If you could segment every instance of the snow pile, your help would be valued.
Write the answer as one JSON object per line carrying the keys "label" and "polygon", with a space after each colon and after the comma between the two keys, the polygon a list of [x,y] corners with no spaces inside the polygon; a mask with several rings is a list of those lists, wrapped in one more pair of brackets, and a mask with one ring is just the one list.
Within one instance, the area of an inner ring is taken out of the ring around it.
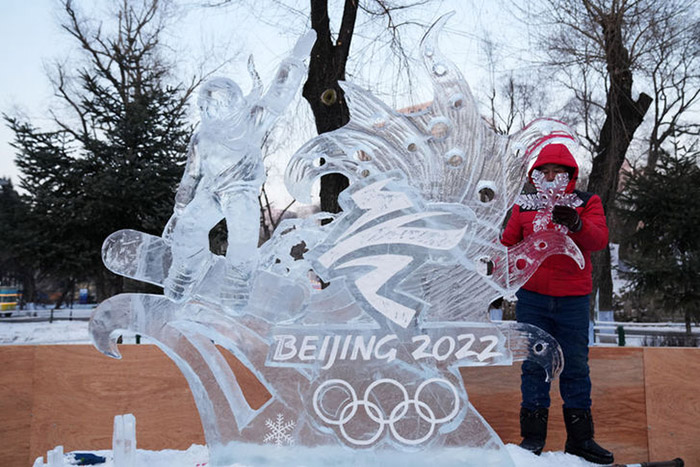
{"label": "snow pile", "polygon": [[[185,451],[169,450],[158,451],[136,450],[136,465],[146,465],[150,467],[209,467],[207,446],[193,445]],[[506,448],[513,460],[516,467],[590,467],[596,465],[585,461],[577,457],[559,452],[545,452],[541,456],[537,456],[512,444],[507,444]],[[89,451],[105,458],[105,463],[95,465],[105,467],[115,467],[112,456],[112,451]],[[307,467],[314,467],[315,463],[310,459],[299,460],[298,464]],[[65,457],[65,462],[68,466],[74,458],[73,453],[67,453]],[[257,467],[246,464],[234,463],[229,467]],[[46,464],[34,463],[35,467]]]}
{"label": "snow pile", "polygon": [[43,345],[66,344],[90,344],[91,342],[88,332],[88,321],[55,321],[51,323],[46,322],[0,323],[0,345]]}
{"label": "snow pile", "polygon": [[620,244],[611,243],[609,244],[611,257],[611,270],[613,285],[613,293],[618,299],[623,296],[623,294],[627,292],[630,284],[630,281],[622,277],[622,273],[628,270],[629,268],[625,263],[620,261],[619,254]]}
{"label": "snow pile", "polygon": [[[0,322],[0,345],[93,345],[88,330],[88,321],[62,321],[18,322]],[[126,332],[122,337],[124,345],[136,343],[136,336]],[[140,343],[145,344],[152,343],[146,336],[140,336]]]}

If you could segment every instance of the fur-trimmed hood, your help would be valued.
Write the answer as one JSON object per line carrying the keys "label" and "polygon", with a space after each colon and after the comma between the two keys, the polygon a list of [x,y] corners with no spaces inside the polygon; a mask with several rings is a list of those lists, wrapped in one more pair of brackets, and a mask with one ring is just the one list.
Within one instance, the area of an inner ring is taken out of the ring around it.
{"label": "fur-trimmed hood", "polygon": [[548,144],[542,148],[534,164],[528,173],[529,180],[532,182],[532,173],[536,168],[546,164],[553,163],[574,169],[569,174],[569,183],[566,191],[569,192],[573,191],[575,187],[579,172],[579,168],[577,163],[567,146],[563,144],[556,143],[554,144]]}

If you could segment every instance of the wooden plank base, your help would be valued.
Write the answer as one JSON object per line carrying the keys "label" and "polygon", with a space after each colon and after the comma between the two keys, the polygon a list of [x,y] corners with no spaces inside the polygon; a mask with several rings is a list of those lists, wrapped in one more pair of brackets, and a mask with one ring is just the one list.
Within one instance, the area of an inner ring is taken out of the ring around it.
{"label": "wooden plank base", "polygon": [[[606,348],[591,348],[590,357],[593,409],[596,440],[615,454],[616,462],[637,462],[648,459],[647,431],[643,365],[643,352],[641,348],[610,349]],[[520,363],[507,367],[474,367],[461,369],[470,401],[500,436],[504,443],[519,444],[521,440],[519,424],[520,396]],[[566,437],[561,407],[563,403],[559,394],[558,381],[554,380],[551,391],[551,404],[546,451],[563,451]]]}
{"label": "wooden plank base", "polygon": [[650,461],[661,461],[681,457],[685,460],[687,466],[700,466],[700,383],[700,360],[698,356],[699,349],[667,348],[644,348],[646,388],[646,402],[649,424]]}
{"label": "wooden plank base", "polygon": [[[130,412],[136,416],[138,448],[151,450],[186,449],[192,444],[204,444],[204,437],[195,404],[186,381],[174,363],[154,345],[121,345],[122,360],[114,360],[102,355],[91,346],[79,346],[0,346],[0,466],[26,466],[58,445],[64,445],[64,451],[110,449],[114,416]],[[700,464],[700,349],[636,348],[596,348],[591,349],[590,362],[593,385],[593,408],[597,441],[615,453],[616,462],[633,463],[683,458],[688,466]],[[462,368],[462,372],[470,401],[506,443],[519,443],[520,363],[510,367]],[[256,408],[270,396],[249,371],[232,357],[227,359],[245,391],[249,404]],[[556,382],[551,390],[552,406],[546,450],[562,450],[566,438]]]}

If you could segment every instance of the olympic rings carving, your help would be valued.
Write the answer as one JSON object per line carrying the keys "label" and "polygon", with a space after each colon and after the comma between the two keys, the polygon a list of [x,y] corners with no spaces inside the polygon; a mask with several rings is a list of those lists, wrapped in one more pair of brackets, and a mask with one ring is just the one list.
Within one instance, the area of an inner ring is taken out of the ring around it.
{"label": "olympic rings carving", "polygon": [[[460,409],[460,398],[456,387],[446,379],[438,378],[432,378],[423,382],[418,386],[412,399],[403,385],[394,379],[382,378],[371,383],[364,392],[363,399],[358,399],[356,391],[350,383],[341,379],[330,379],[318,386],[313,395],[313,407],[317,416],[326,424],[339,427],[339,431],[345,440],[352,444],[359,446],[371,445],[381,437],[386,426],[395,439],[402,443],[409,445],[418,445],[429,439],[434,433],[437,425],[448,422],[456,416]],[[430,384],[438,384],[446,386],[451,392],[453,397],[453,410],[444,417],[437,418],[433,409],[425,402],[420,399],[421,392]],[[426,434],[416,439],[409,439],[401,435],[395,424],[406,416],[412,405],[419,418],[429,424],[429,428]],[[389,413],[388,417],[383,416],[383,412],[379,405],[371,400],[378,400],[371,392],[383,383],[396,387],[401,394],[402,400],[393,407]],[[378,425],[376,432],[366,439],[357,439],[349,435],[346,427],[356,415],[362,406],[367,417]],[[331,391],[340,393],[341,402],[332,407],[324,403],[324,399],[329,399]]]}

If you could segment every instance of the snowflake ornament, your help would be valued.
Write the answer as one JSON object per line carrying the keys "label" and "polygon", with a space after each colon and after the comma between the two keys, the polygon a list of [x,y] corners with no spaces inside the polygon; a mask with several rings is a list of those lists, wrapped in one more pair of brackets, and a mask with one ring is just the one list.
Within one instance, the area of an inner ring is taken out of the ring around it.
{"label": "snowflake ornament", "polygon": [[[533,229],[535,232],[547,230],[548,225],[551,223],[554,206],[558,205],[570,207],[574,208],[582,205],[582,200],[574,193],[565,193],[566,189],[569,183],[569,178],[568,174],[564,173],[557,174],[552,185],[547,186],[544,174],[538,170],[534,170],[531,177],[537,193],[520,195],[516,202],[522,208],[528,210],[537,210],[538,212],[533,221]],[[568,231],[567,227],[559,224],[554,224],[554,229],[563,233]]]}
{"label": "snowflake ornament", "polygon": [[293,420],[286,422],[284,421],[284,417],[280,412],[277,416],[275,421],[268,419],[264,422],[269,430],[263,440],[264,443],[273,443],[279,447],[286,445],[289,446],[294,444],[294,440],[291,435],[291,433],[296,424]]}

